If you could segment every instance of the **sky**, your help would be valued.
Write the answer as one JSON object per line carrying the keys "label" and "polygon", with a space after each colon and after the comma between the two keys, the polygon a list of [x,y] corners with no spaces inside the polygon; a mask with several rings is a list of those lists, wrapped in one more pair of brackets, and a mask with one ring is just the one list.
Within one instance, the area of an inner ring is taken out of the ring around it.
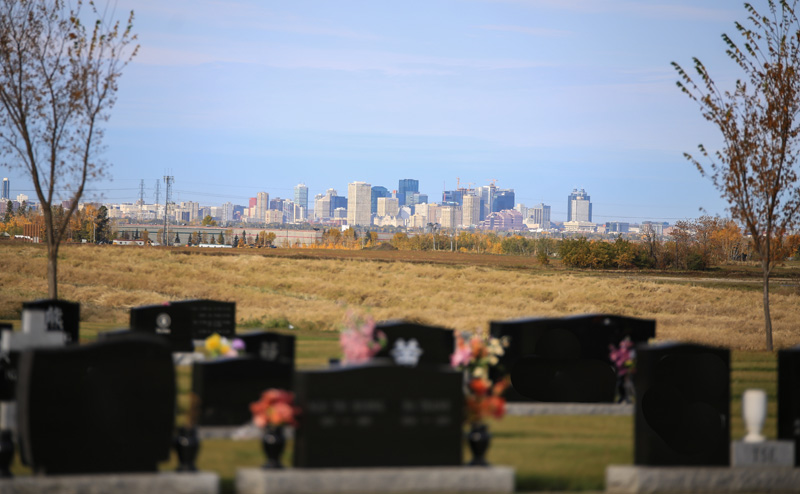
{"label": "sky", "polygon": [[[167,175],[174,176],[173,199],[217,206],[227,201],[244,205],[260,191],[291,200],[295,184],[306,183],[312,208],[314,196],[332,187],[345,196],[349,182],[362,181],[396,190],[400,179],[415,178],[433,203],[441,201],[442,191],[464,186],[495,185],[515,190],[517,204],[550,204],[554,222],[565,220],[568,194],[583,187],[592,199],[594,221],[673,221],[709,214],[726,216],[726,204],[708,179],[682,156],[702,143],[714,150],[720,145],[719,132],[702,118],[698,106],[678,90],[672,60],[690,69],[693,56],[702,60],[721,87],[731,87],[739,73],[724,52],[723,33],[735,34],[734,21],[747,19],[743,3],[721,0],[240,0],[110,0],[118,18],[134,9],[140,53],[124,71],[104,142],[111,181],[93,182],[83,199],[134,203],[144,180],[146,202],[155,201],[155,184]],[[10,177],[12,194],[36,195],[20,169],[0,168],[0,175]],[[764,8],[766,0],[754,0],[754,6]]]}

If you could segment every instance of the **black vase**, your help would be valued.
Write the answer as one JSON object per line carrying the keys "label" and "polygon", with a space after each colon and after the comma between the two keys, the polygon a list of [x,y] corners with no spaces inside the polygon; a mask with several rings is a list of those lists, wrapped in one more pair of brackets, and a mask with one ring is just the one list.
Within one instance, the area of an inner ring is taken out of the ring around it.
{"label": "black vase", "polygon": [[263,469],[282,469],[281,458],[286,445],[286,440],[283,426],[266,426],[262,439],[262,447],[268,461],[263,465]]}
{"label": "black vase", "polygon": [[182,472],[193,472],[197,471],[195,463],[199,452],[200,444],[197,434],[196,428],[192,427],[178,427],[174,444],[177,454],[179,462],[177,471]]}
{"label": "black vase", "polygon": [[470,466],[489,466],[485,456],[490,444],[491,436],[486,425],[481,423],[471,424],[471,428],[467,435],[467,441],[472,455],[472,459],[469,463]]}
{"label": "black vase", "polygon": [[0,478],[12,478],[13,476],[9,469],[14,456],[15,449],[11,430],[2,430],[0,433]]}

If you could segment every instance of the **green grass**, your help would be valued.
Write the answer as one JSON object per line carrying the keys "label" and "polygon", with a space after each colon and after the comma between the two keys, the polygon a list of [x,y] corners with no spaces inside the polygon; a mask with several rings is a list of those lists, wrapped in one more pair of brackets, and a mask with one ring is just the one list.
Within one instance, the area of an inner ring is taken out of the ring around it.
{"label": "green grass", "polygon": [[[489,425],[494,438],[487,459],[494,464],[509,465],[516,468],[517,491],[549,490],[554,491],[604,490],[605,467],[610,464],[631,464],[633,460],[633,418],[624,416],[508,416]],[[733,350],[731,357],[731,440],[740,439],[744,434],[741,412],[741,394],[747,388],[761,388],[767,391],[769,400],[768,415],[764,432],[767,437],[776,438],[777,362],[776,353]],[[258,441],[207,440],[202,443],[198,464],[199,469],[217,472],[222,477],[223,492],[233,493],[236,468],[259,466],[265,461]],[[296,360],[299,369],[328,366],[328,358],[339,356],[338,333],[295,329],[278,328],[280,332],[295,335],[297,339]],[[177,373],[178,401],[178,424],[185,423],[191,385],[191,371],[189,367],[179,367]],[[82,325],[82,341],[95,340],[97,332],[113,328],[108,325]],[[28,469],[21,465],[17,457],[11,470],[16,474],[28,474]],[[164,470],[174,469],[178,462],[174,457],[160,466]],[[291,465],[291,440],[284,457],[285,465]],[[469,454],[465,449],[464,458],[469,459]],[[14,321],[17,328],[20,321]]]}

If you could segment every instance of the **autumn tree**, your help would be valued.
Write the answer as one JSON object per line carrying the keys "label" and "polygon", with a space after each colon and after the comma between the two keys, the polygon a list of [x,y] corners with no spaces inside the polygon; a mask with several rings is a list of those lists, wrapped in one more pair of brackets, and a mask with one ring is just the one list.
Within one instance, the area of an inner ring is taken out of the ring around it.
{"label": "autumn tree", "polygon": [[[0,151],[10,159],[10,164],[24,169],[30,177],[43,213],[48,254],[47,259],[48,297],[57,298],[57,263],[59,247],[66,234],[66,228],[82,197],[87,180],[103,175],[104,163],[98,159],[103,133],[102,127],[114,103],[122,70],[136,53],[138,47],[131,47],[136,38],[131,32],[133,17],[131,13],[125,26],[105,18],[90,1],[91,12],[82,12],[82,1],[68,2],[64,0],[0,0]],[[53,213],[54,207],[66,198],[70,207],[57,218]],[[89,28],[82,23],[91,17]]]}
{"label": "autumn tree", "polygon": [[693,63],[697,76],[692,76],[677,64],[672,62],[679,75],[678,85],[682,91],[699,104],[702,116],[718,128],[722,137],[722,149],[712,153],[701,144],[699,148],[701,157],[685,154],[704,176],[708,176],[729,204],[732,217],[743,225],[752,238],[753,248],[760,258],[763,283],[763,305],[767,351],[773,349],[772,330],[769,301],[769,281],[771,272],[781,252],[780,243],[795,223],[800,203],[800,189],[797,185],[797,175],[800,129],[797,118],[800,107],[800,25],[795,9],[798,0],[768,0],[768,12],[761,14],[751,4],[746,4],[748,25],[735,24],[743,42],[736,43],[726,35],[721,36],[727,46],[726,53],[744,73],[731,90],[721,90],[700,60],[694,58]]}

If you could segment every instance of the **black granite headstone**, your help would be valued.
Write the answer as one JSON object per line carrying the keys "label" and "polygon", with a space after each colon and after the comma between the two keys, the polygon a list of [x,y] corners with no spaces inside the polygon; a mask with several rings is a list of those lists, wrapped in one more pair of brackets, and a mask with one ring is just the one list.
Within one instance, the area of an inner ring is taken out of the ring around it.
{"label": "black granite headstone", "polygon": [[251,421],[250,404],[258,400],[262,393],[269,388],[291,390],[293,386],[294,367],[292,362],[287,364],[250,357],[242,358],[225,358],[203,362],[194,362],[192,372],[192,391],[197,398],[197,425],[211,426],[242,425]]}
{"label": "black granite headstone", "polygon": [[29,302],[24,302],[22,307],[23,311],[30,309],[45,310],[45,322],[47,331],[60,331],[66,333],[66,344],[79,344],[79,338],[80,310],[80,304],[63,300],[55,299],[43,299]]}
{"label": "black granite headstone", "polygon": [[192,338],[198,340],[207,338],[215,333],[223,337],[230,338],[235,337],[236,321],[236,303],[203,299],[171,302],[171,305],[187,309],[190,319],[190,323],[192,330]]}
{"label": "black granite headstone", "polygon": [[505,321],[491,321],[490,326],[491,337],[508,337],[510,344],[501,358],[499,367],[505,372],[510,373],[512,386],[506,392],[505,397],[510,401],[579,402],[614,402],[616,390],[616,371],[609,357],[609,345],[617,345],[627,337],[635,343],[645,342],[655,336],[655,321],[603,314],[593,314],[560,318],[542,318]]}
{"label": "black granite headstone", "polygon": [[293,466],[303,468],[401,466],[453,466],[462,464],[464,396],[462,374],[449,368],[429,366],[408,367],[372,362],[366,365],[296,373],[295,381],[296,404],[302,411],[295,439]]}
{"label": "black granite headstone", "polygon": [[786,349],[778,351],[778,438],[793,441],[795,445],[795,466],[800,466],[800,345],[790,349]]}
{"label": "black granite headstone", "polygon": [[386,337],[386,345],[375,356],[379,358],[388,357],[400,365],[407,365],[411,366],[419,364],[449,365],[451,356],[454,350],[454,330],[400,321],[389,321],[376,324],[376,331],[382,331]]}
{"label": "black granite headstone", "polygon": [[634,461],[635,465],[664,466],[728,466],[730,461],[730,350],[691,344],[637,345],[636,370],[633,377],[636,395],[634,432],[635,436]]}
{"label": "black granite headstone", "polygon": [[163,337],[168,341],[173,352],[190,352],[194,351],[193,337],[190,311],[184,307],[175,304],[165,303],[167,304],[135,307],[130,310],[130,330],[139,331],[159,335]]}
{"label": "black granite headstone", "polygon": [[295,336],[291,335],[285,335],[280,333],[263,331],[258,331],[249,333],[236,335],[236,338],[241,339],[245,346],[244,353],[249,356],[260,359],[275,362],[286,365],[294,366],[295,356]]}
{"label": "black granite headstone", "polygon": [[17,391],[18,405],[18,431],[25,461],[36,473],[63,474],[155,471],[158,463],[169,458],[175,414],[175,371],[169,346],[160,338],[145,334],[133,334],[86,345],[24,351],[20,359]]}

